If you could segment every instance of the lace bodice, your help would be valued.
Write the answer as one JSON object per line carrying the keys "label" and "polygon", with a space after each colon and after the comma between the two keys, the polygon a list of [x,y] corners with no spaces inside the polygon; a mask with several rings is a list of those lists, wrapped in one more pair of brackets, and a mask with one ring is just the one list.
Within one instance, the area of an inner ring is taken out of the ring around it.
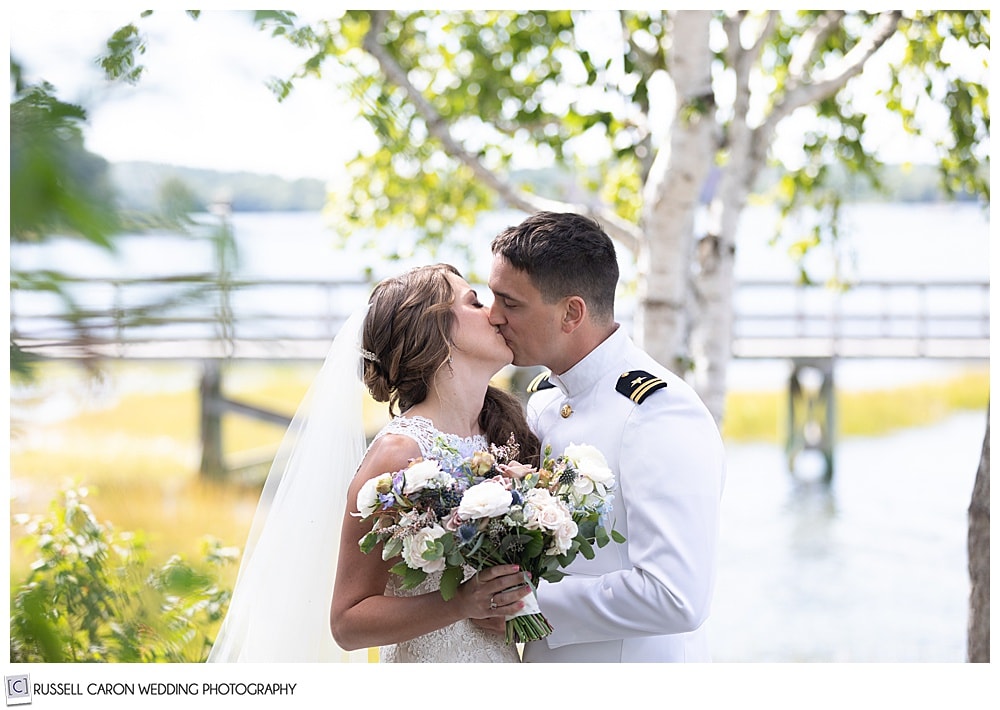
{"label": "lace bodice", "polygon": [[[464,620],[402,643],[380,647],[380,661],[384,663],[425,662],[449,663],[454,662],[519,662],[519,656],[515,646],[507,646],[501,636],[481,630],[468,620]],[[447,454],[437,446],[438,437],[442,437],[447,445],[457,450],[462,457],[467,457],[476,451],[487,449],[487,440],[482,436],[463,437],[438,431],[429,418],[399,416],[391,420],[376,436],[373,442],[385,434],[401,434],[415,440],[424,458],[441,458]],[[384,593],[390,596],[415,596],[428,593],[438,593],[441,572],[429,575],[420,585],[412,589],[402,589],[400,576],[392,575]]]}
{"label": "lace bodice", "polygon": [[420,416],[396,416],[375,435],[372,443],[387,434],[395,434],[404,435],[412,439],[417,443],[424,458],[441,458],[444,453],[437,444],[438,439],[442,438],[447,445],[457,450],[462,457],[468,457],[478,450],[485,450],[489,447],[486,438],[482,435],[476,435],[468,437],[462,437],[437,430],[430,419]]}

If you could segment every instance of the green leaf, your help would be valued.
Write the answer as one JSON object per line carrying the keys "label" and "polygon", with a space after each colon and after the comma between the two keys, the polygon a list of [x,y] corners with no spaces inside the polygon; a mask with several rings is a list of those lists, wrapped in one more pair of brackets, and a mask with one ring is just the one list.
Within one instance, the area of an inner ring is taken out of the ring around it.
{"label": "green leaf", "polygon": [[403,543],[402,539],[391,537],[385,540],[381,558],[386,561],[398,555],[402,552]]}
{"label": "green leaf", "polygon": [[596,518],[587,518],[578,522],[578,536],[582,537],[589,540],[595,538],[598,524]]}
{"label": "green leaf", "polygon": [[464,571],[461,567],[448,567],[442,574],[440,585],[440,589],[443,599],[447,601],[453,598],[459,586],[463,579]]}
{"label": "green leaf", "polygon": [[599,548],[602,548],[610,542],[610,539],[607,531],[603,526],[599,526],[596,530],[596,542]]}
{"label": "green leaf", "polygon": [[402,578],[402,587],[406,589],[412,589],[421,583],[427,576],[426,572],[420,569],[414,569],[410,567],[404,562],[399,562],[390,569],[390,572]]}
{"label": "green leaf", "polygon": [[359,544],[361,551],[366,554],[371,552],[379,542],[379,536],[374,532],[370,532],[362,538]]}

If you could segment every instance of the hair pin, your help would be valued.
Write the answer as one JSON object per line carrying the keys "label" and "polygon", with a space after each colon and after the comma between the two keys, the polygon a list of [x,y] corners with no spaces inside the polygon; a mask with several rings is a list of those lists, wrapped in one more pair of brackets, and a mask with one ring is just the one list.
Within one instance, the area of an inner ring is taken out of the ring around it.
{"label": "hair pin", "polygon": [[376,364],[380,363],[378,357],[372,352],[361,347],[360,351],[361,355],[364,359]]}

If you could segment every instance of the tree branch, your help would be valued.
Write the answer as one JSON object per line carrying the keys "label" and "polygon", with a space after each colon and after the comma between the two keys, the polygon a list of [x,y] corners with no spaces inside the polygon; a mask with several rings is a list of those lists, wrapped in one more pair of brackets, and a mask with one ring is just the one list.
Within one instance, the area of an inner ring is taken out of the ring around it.
{"label": "tree branch", "polygon": [[882,47],[895,32],[903,12],[897,10],[881,13],[870,37],[863,38],[836,64],[824,75],[817,77],[819,81],[798,83],[790,87],[781,101],[777,104],[766,120],[756,131],[763,138],[768,138],[773,132],[780,121],[800,107],[818,102],[832,95],[846,84],[848,80],[861,73],[865,64],[872,55]]}
{"label": "tree branch", "polygon": [[472,153],[465,149],[453,136],[447,121],[442,117],[410,81],[405,71],[386,49],[378,41],[377,36],[384,28],[389,14],[385,11],[371,10],[370,14],[370,28],[363,40],[363,49],[376,59],[388,82],[403,90],[425,123],[429,133],[439,141],[448,155],[470,168],[477,179],[494,190],[507,205],[531,214],[540,211],[572,212],[586,215],[601,222],[612,236],[633,252],[637,251],[640,235],[638,228],[607,209],[575,203],[546,199],[517,188],[488,168]]}
{"label": "tree branch", "polygon": [[750,75],[760,56],[767,41],[777,29],[778,11],[768,12],[751,47],[745,49],[742,44],[740,34],[741,28],[749,13],[745,11],[740,11],[734,15],[728,16],[723,25],[727,38],[727,57],[733,71],[736,86],[733,102],[733,117],[727,141],[740,143],[743,136],[751,137],[746,121],[750,100]]}
{"label": "tree branch", "polygon": [[846,13],[842,10],[829,10],[817,20],[815,24],[802,33],[789,62],[789,74],[796,80],[801,80],[804,76],[807,64],[819,46],[839,27]]}

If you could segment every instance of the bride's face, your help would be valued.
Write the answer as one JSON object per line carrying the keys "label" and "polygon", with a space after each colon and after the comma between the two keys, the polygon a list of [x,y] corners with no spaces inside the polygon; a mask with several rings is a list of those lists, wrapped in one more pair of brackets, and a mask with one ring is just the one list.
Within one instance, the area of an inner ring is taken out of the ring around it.
{"label": "bride's face", "polygon": [[450,273],[446,275],[456,296],[452,308],[455,318],[454,329],[452,335],[454,343],[454,357],[464,356],[489,364],[498,370],[512,362],[513,354],[498,328],[489,322],[489,309],[481,303],[476,293],[463,278]]}

